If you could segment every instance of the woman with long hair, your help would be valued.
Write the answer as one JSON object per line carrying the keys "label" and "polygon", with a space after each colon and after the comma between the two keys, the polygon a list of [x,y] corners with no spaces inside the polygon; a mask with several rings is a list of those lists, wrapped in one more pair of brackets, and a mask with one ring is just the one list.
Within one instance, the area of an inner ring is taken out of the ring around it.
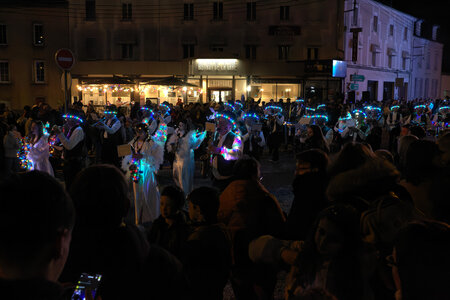
{"label": "woman with long hair", "polygon": [[42,122],[37,120],[33,120],[31,126],[30,132],[28,137],[29,139],[29,151],[27,157],[32,163],[32,169],[42,171],[54,176],[54,172],[49,160],[49,146],[48,141],[49,135],[44,132],[44,126]]}
{"label": "woman with long hair", "polygon": [[307,137],[304,143],[304,150],[317,149],[319,149],[323,151],[328,154],[330,152],[329,147],[323,135],[322,131],[319,126],[315,125],[310,125],[307,129]]}
{"label": "woman with long hair", "polygon": [[131,182],[134,196],[135,216],[135,220],[136,224],[146,223],[155,220],[160,214],[160,196],[155,175],[163,161],[163,156],[164,148],[163,148],[166,131],[161,129],[153,136],[149,137],[147,125],[143,123],[136,126],[136,137],[131,140],[130,143],[132,150],[132,155],[125,157],[122,163],[122,167],[127,173],[127,177]]}

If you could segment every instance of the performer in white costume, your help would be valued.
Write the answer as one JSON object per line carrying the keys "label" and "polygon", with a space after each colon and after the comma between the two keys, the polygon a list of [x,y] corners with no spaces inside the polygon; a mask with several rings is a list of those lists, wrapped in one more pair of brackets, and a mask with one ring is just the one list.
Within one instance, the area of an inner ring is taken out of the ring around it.
{"label": "performer in white costume", "polygon": [[185,195],[187,195],[193,190],[194,182],[195,161],[194,158],[194,150],[198,148],[206,136],[206,131],[200,133],[190,128],[189,121],[180,122],[180,123],[174,134],[170,138],[167,144],[167,151],[175,153],[175,160],[173,164],[173,177],[176,184],[179,187],[184,191]]}
{"label": "performer in white costume", "polygon": [[54,176],[54,172],[49,160],[49,146],[48,141],[49,135],[46,133],[44,133],[44,127],[41,121],[33,121],[31,126],[30,135],[29,151],[27,159],[31,161],[33,166],[32,169],[42,171]]}
{"label": "performer in white costume", "polygon": [[167,135],[167,126],[162,122],[159,128],[155,134],[149,138],[147,124],[139,124],[136,129],[137,133],[136,137],[130,142],[133,154],[125,157],[122,162],[122,168],[127,172],[126,176],[132,183],[134,197],[135,217],[136,224],[140,224],[150,222],[159,217],[160,213],[160,196],[155,175],[163,161],[164,149],[164,145]]}

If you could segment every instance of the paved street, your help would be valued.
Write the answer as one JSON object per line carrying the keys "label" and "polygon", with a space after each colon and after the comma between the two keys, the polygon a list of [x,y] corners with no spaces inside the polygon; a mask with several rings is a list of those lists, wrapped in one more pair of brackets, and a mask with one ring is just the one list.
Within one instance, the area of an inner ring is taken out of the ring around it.
{"label": "paved street", "polygon": [[[282,208],[286,213],[288,212],[292,201],[293,195],[291,191],[291,185],[295,168],[295,163],[294,154],[289,151],[280,152],[280,160],[276,164],[270,161],[266,151],[261,160],[261,166],[262,184],[272,193],[276,196]],[[172,171],[169,166],[163,166],[158,175],[158,182],[160,187],[171,184],[173,184]],[[195,173],[194,187],[207,186],[211,186],[211,180],[208,178],[203,178],[200,173],[200,164],[197,162]]]}

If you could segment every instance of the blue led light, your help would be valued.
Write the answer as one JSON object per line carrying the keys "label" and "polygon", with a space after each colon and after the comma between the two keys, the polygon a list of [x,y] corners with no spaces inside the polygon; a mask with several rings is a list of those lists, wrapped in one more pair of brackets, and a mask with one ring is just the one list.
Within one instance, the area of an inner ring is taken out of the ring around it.
{"label": "blue led light", "polygon": [[401,107],[397,105],[394,106],[390,107],[390,109],[391,111],[395,109],[399,109]]}
{"label": "blue led light", "polygon": [[107,115],[115,115],[118,114],[114,111],[104,111],[104,114]]}
{"label": "blue led light", "polygon": [[347,114],[345,117],[341,117],[340,116],[339,121],[349,120],[352,119],[351,115],[348,111]]}
{"label": "blue led light", "polygon": [[354,115],[363,115],[365,119],[366,117],[367,119],[367,116],[365,112],[361,110],[357,109],[352,112]]}
{"label": "blue led light", "polygon": [[296,102],[304,103],[304,99],[298,98],[300,99],[296,99]]}
{"label": "blue led light", "polygon": [[282,113],[282,111],[283,111],[281,107],[277,106],[275,106],[271,105],[273,106],[268,106],[264,109],[267,110],[278,110],[278,113]]}
{"label": "blue led light", "polygon": [[170,111],[170,107],[167,105],[163,103],[159,104],[159,106],[165,108],[167,111],[168,113]]}
{"label": "blue led light", "polygon": [[76,120],[81,123],[83,123],[83,120],[80,118],[76,116],[68,114],[64,114],[62,117],[66,119],[72,119]]}
{"label": "blue led light", "polygon": [[314,111],[317,109],[309,107],[308,107],[304,108],[308,111],[308,110],[310,111]]}
{"label": "blue led light", "polygon": [[250,118],[252,118],[255,119],[258,123],[260,119],[259,116],[254,113],[247,113],[243,115],[243,119]]}
{"label": "blue led light", "polygon": [[446,109],[450,109],[450,107],[448,106],[442,106],[444,107],[440,107],[439,110],[440,111]]}
{"label": "blue led light", "polygon": [[326,104],[321,104],[317,106],[317,110],[324,108],[326,108]]}
{"label": "blue led light", "polygon": [[426,105],[416,105],[415,107],[414,105],[414,110],[421,109],[419,108],[425,109],[426,107]]}

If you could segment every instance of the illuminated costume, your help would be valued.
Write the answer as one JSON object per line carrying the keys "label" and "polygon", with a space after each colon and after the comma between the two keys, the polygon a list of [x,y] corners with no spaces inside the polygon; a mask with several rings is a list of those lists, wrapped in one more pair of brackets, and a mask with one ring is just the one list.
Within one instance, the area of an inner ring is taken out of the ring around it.
{"label": "illuminated costume", "polygon": [[155,175],[163,161],[164,151],[164,145],[167,135],[167,126],[162,123],[155,135],[145,140],[139,146],[138,138],[135,138],[129,143],[132,147],[133,154],[141,154],[143,158],[137,159],[133,159],[132,154],[123,158],[122,167],[126,172],[126,176],[132,183],[134,197],[135,215],[136,224],[140,224],[150,222],[159,217],[160,213],[160,196]]}
{"label": "illuminated costume", "polygon": [[212,167],[211,169],[215,185],[222,191],[229,183],[233,174],[233,168],[235,163],[242,155],[242,141],[239,130],[234,119],[225,114],[215,113],[216,120],[222,117],[232,124],[232,129],[237,131],[237,134],[230,130],[222,135],[216,132],[213,139],[213,146],[220,149],[220,153],[214,153],[212,156]]}
{"label": "illuminated costume", "polygon": [[102,129],[102,145],[101,158],[103,163],[113,164],[118,167],[120,166],[118,154],[117,150],[117,146],[123,144],[124,139],[122,135],[121,129],[122,125],[120,121],[116,116],[116,107],[113,105],[106,107],[105,111],[106,121],[104,122],[101,121],[96,124]]}
{"label": "illuminated costume", "polygon": [[254,125],[259,125],[259,117],[254,113],[248,113],[243,115],[243,119],[245,120],[245,134],[242,135],[243,149],[243,153],[252,157],[259,161],[264,145],[265,147],[265,138],[262,130],[256,130]]}
{"label": "illuminated costume", "polygon": [[49,135],[44,133],[34,144],[29,144],[28,160],[32,161],[32,170],[37,170],[42,171],[54,176],[54,172],[49,160],[49,146],[48,141]]}
{"label": "illuminated costume", "polygon": [[206,131],[199,133],[193,130],[190,131],[186,134],[177,130],[176,134],[172,135],[168,143],[172,149],[169,149],[175,152],[175,160],[173,164],[173,177],[176,184],[179,187],[184,191],[185,195],[187,195],[193,190],[194,182],[194,173],[195,167],[194,150],[198,148],[206,136]]}

